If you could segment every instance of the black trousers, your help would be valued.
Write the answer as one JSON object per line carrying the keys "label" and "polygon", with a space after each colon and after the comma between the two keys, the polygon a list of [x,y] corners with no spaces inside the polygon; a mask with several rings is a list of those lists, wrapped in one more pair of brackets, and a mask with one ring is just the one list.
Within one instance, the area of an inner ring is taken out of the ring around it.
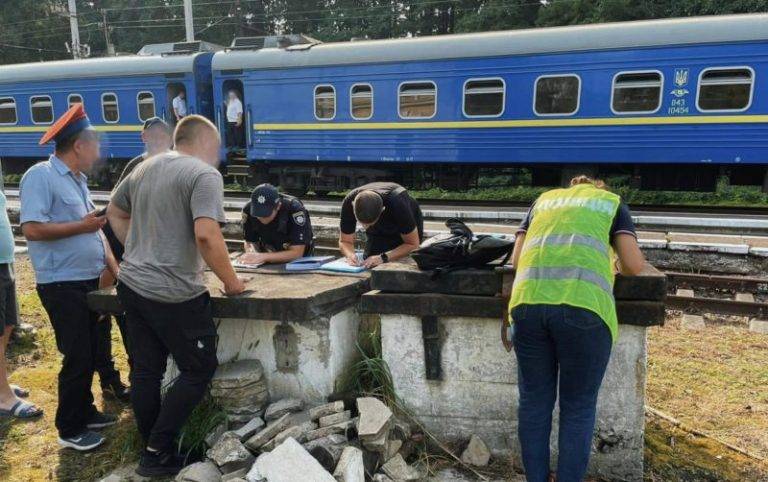
{"label": "black trousers", "polygon": [[231,148],[240,148],[245,147],[244,132],[244,127],[242,123],[239,127],[237,123],[231,122],[227,122],[227,146]]}
{"label": "black trousers", "polygon": [[[113,382],[120,381],[120,374],[115,366],[112,351],[112,341],[111,337],[112,325],[112,316],[107,316],[97,324],[97,342],[95,358],[95,369],[99,376],[100,383],[103,388],[108,386]],[[132,365],[132,361],[130,346],[130,340],[127,334],[126,325],[126,320],[124,315],[116,315],[114,318],[122,337],[128,360],[129,369]]]}
{"label": "black trousers", "polygon": [[86,294],[98,288],[98,279],[93,280],[51,283],[37,285],[37,292],[48,315],[54,331],[58,350],[63,356],[62,366],[58,377],[58,404],[55,421],[59,434],[63,438],[75,436],[83,432],[88,422],[96,412],[91,388],[95,367],[95,356],[97,349],[98,327],[98,314],[88,308]]}
{"label": "black trousers", "polygon": [[[158,450],[171,450],[177,435],[194,408],[203,397],[217,367],[216,348],[216,328],[212,318],[210,297],[207,293],[182,303],[162,303],[145,298],[120,282],[117,287],[118,296],[125,310],[129,337],[131,341],[134,364],[131,374],[131,400],[138,428],[148,446]],[[178,367],[180,374],[170,386],[161,401],[161,384],[166,368],[166,362],[169,353]]]}

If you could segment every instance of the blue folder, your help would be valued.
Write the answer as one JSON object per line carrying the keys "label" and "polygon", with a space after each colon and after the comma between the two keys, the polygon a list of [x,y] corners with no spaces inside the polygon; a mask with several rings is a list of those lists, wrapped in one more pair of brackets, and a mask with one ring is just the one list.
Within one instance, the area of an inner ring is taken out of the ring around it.
{"label": "blue folder", "polygon": [[307,271],[320,269],[325,264],[334,259],[334,256],[312,256],[308,257],[302,257],[286,264],[285,269],[288,271]]}

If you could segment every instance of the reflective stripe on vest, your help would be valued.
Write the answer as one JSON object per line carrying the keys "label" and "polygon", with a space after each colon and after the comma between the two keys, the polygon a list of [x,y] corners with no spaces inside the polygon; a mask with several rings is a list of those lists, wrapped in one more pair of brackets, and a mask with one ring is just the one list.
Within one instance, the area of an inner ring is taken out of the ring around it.
{"label": "reflective stripe on vest", "polygon": [[594,312],[604,320],[615,342],[618,332],[618,324],[613,293],[613,267],[611,262],[613,254],[610,244],[610,230],[621,199],[616,195],[588,184],[583,184],[566,189],[556,189],[542,194],[534,205],[532,218],[517,265],[517,270],[510,300],[510,310],[520,304],[563,304],[583,308]]}

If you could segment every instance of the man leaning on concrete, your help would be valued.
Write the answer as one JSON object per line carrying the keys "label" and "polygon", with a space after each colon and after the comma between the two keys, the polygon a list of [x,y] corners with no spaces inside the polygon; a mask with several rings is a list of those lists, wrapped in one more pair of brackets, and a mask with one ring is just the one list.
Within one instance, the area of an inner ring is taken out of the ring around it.
{"label": "man leaning on concrete", "polygon": [[52,324],[58,349],[64,357],[58,377],[58,403],[56,419],[60,445],[82,451],[92,449],[104,443],[104,437],[92,430],[116,424],[116,417],[99,413],[95,407],[91,388],[95,367],[99,315],[88,308],[87,293],[97,289],[99,277],[107,266],[116,274],[117,266],[100,231],[106,221],[105,216],[98,216],[88,190],[86,174],[99,158],[100,143],[98,135],[92,127],[81,104],[75,104],[40,139],[41,146],[55,140],[55,151],[48,161],[38,163],[26,172],[20,183],[21,219],[22,232],[28,241],[29,254],[35,271],[38,294]]}
{"label": "man leaning on concrete", "polygon": [[[128,333],[133,343],[132,403],[139,430],[147,444],[136,472],[143,476],[173,475],[182,468],[182,462],[174,453],[175,438],[192,411],[202,398],[217,366],[216,349],[216,331],[212,316],[210,297],[203,278],[204,261],[223,283],[226,295],[235,295],[244,291],[244,285],[233,270],[219,223],[226,221],[223,206],[223,180],[216,168],[219,161],[220,136],[213,124],[202,116],[190,115],[181,120],[175,130],[174,139],[177,151],[159,155],[140,164],[115,190],[108,208],[108,218],[116,235],[126,246],[118,284],[118,295],[126,312]],[[169,353],[173,358],[181,373],[161,400],[160,388]]]}

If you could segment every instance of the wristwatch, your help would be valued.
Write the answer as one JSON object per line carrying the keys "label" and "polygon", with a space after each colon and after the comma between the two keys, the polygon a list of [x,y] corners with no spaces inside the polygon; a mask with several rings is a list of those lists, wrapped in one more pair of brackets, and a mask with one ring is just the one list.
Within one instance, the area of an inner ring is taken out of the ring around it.
{"label": "wristwatch", "polygon": [[385,252],[380,255],[383,263],[388,263],[389,261],[389,257],[387,253]]}

